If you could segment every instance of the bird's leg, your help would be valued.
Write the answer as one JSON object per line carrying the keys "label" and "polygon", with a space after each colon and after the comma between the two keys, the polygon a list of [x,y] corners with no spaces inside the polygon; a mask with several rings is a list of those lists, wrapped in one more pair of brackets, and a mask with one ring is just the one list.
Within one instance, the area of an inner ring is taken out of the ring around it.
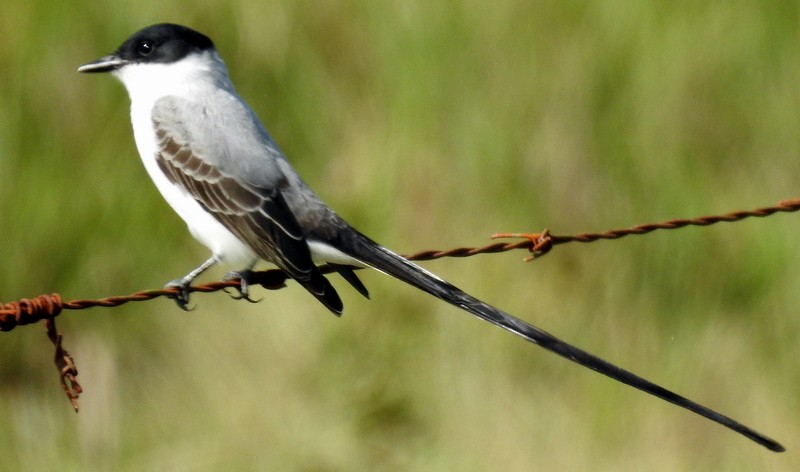
{"label": "bird's leg", "polygon": [[167,288],[177,288],[179,293],[168,296],[175,300],[179,307],[187,312],[191,310],[188,306],[190,295],[190,286],[194,279],[218,262],[218,257],[214,255],[198,267],[190,272],[184,277],[170,281],[166,285]]}
{"label": "bird's leg", "polygon": [[249,289],[252,279],[252,269],[255,263],[240,271],[232,271],[228,273],[223,277],[223,281],[239,280],[239,286],[235,287],[239,293],[238,295],[231,295],[231,297],[237,300],[245,300],[251,303],[257,303],[261,299],[255,300],[249,297]]}

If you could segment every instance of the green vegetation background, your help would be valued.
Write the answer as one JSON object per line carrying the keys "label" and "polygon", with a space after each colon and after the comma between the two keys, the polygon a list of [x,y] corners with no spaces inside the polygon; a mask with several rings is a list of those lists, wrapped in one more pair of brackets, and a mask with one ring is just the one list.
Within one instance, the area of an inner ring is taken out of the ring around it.
{"label": "green vegetation background", "polygon": [[[757,207],[798,196],[800,169],[800,34],[797,2],[771,1],[706,2],[346,1],[59,2],[34,0],[4,4],[0,31],[0,301],[59,291],[67,298],[97,297],[158,287],[205,259],[207,251],[194,242],[148,181],[132,142],[124,88],[109,76],[79,76],[75,67],[111,51],[132,32],[153,22],[170,21],[191,25],[214,38],[236,84],[305,178],[342,215],[372,237],[401,252],[482,244],[495,231],[534,231],[546,227],[564,234]],[[582,246],[566,245],[536,263],[522,264],[523,252],[424,264],[470,292],[607,359],[710,406],[782,441],[789,451],[775,455],[723,428],[576,366],[378,273],[363,274],[373,299],[365,301],[338,279],[347,309],[342,319],[336,319],[297,286],[264,294],[260,304],[235,303],[222,294],[195,296],[196,311],[183,314],[169,300],[69,313],[58,321],[86,389],[78,416],[72,413],[59,388],[50,346],[38,325],[0,334],[0,470],[800,470],[800,307],[800,256],[796,214]]]}

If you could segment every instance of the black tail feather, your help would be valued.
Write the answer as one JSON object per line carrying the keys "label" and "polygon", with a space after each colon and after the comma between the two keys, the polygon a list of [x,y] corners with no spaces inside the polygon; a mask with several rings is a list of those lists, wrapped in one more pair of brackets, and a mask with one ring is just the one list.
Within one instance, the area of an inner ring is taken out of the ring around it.
{"label": "black tail feather", "polygon": [[355,272],[351,266],[332,263],[329,262],[328,265],[338,273],[365,298],[369,299],[369,293],[367,288],[357,276]]}
{"label": "black tail feather", "polygon": [[341,316],[343,309],[343,302],[335,289],[330,282],[321,272],[318,268],[314,267],[305,279],[294,279],[313,295],[331,311],[335,316]]}
{"label": "black tail feather", "polygon": [[785,448],[777,442],[728,417],[686,398],[565,342],[542,330],[475,298],[402,257],[377,244],[365,236],[353,230],[343,233],[335,244],[337,248],[360,261],[380,271],[388,274],[491,323],[509,331],[560,356],[599,373],[693,412],[729,428],[773,451],[782,452]]}

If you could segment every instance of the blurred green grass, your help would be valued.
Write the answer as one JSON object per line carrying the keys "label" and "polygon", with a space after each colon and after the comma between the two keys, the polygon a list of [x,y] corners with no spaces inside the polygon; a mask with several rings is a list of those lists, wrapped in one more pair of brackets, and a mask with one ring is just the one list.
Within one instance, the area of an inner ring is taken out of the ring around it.
{"label": "blurred green grass", "polygon": [[[99,7],[43,1],[9,3],[0,17],[0,262],[0,301],[58,291],[68,298],[97,297],[159,286],[207,257],[149,183],[136,153],[127,116],[128,96],[111,78],[79,76],[74,68],[112,50],[132,32],[153,22],[174,21],[197,28],[215,39],[241,95],[249,101],[309,184],[354,225],[398,252],[481,244],[494,231],[582,232],[754,207],[797,196],[800,116],[798,5],[793,2],[492,2],[352,2],[194,2],[108,2]],[[517,470],[541,469],[796,470],[800,465],[798,330],[800,263],[795,216],[780,217],[583,246],[564,246],[534,264],[520,264],[521,254],[485,256],[425,264],[462,288],[564,338],[780,439],[789,451],[775,456],[722,428],[574,366],[378,274],[364,274],[374,300],[365,302],[339,282],[347,313],[338,321],[296,286],[264,295],[259,305],[234,303],[221,295],[195,297],[197,311],[186,315],[164,300],[115,309],[70,313],[59,321],[86,388],[77,418],[59,391],[47,341],[37,327],[2,334],[0,380],[0,470]]]}

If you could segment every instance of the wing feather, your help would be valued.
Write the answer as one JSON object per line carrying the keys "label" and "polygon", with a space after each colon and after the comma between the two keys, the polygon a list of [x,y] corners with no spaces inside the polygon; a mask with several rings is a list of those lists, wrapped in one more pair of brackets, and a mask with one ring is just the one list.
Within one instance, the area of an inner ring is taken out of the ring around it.
{"label": "wing feather", "polygon": [[[314,295],[336,314],[341,313],[343,307],[339,295],[313,262],[305,235],[282,195],[280,185],[256,185],[246,180],[245,176],[230,175],[218,162],[221,156],[210,159],[191,145],[194,141],[191,130],[187,129],[185,120],[165,119],[158,113],[168,107],[167,113],[174,115],[176,111],[168,102],[154,108],[153,123],[158,149],[155,157],[160,169],[171,182],[180,187],[190,195],[224,226],[254,251],[260,258],[275,263]],[[264,159],[273,158],[267,154]]]}

